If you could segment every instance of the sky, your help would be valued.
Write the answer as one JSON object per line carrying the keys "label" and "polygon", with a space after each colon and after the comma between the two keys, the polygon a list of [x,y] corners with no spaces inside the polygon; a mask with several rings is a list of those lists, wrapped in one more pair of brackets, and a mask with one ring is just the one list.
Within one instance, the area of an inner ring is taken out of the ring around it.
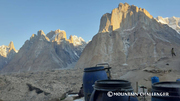
{"label": "sky", "polygon": [[145,9],[154,17],[160,16],[165,17],[170,17],[174,16],[176,17],[180,17],[180,0],[0,0],[0,45],[8,45],[12,41],[14,42],[15,48],[19,50],[22,46],[26,40],[29,40],[32,34],[37,34],[37,30],[43,30],[46,35],[50,30],[54,31],[58,29],[66,31],[67,37],[68,39],[70,35],[75,35],[83,38],[86,42],[92,39],[94,35],[98,33],[100,22],[102,15],[106,13],[110,13],[113,9],[118,7],[119,3],[123,3],[127,2],[128,4],[137,6]]}

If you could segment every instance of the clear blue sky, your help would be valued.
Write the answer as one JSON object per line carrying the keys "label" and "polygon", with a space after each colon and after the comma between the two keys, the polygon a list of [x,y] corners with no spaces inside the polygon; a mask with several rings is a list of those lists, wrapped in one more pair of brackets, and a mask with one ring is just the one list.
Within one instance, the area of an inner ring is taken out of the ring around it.
{"label": "clear blue sky", "polygon": [[67,37],[71,35],[76,35],[79,37],[81,37],[87,41],[91,40],[93,36],[97,33],[99,29],[100,19],[103,14],[107,13],[111,13],[112,9],[116,8],[120,2],[124,3],[126,2],[131,5],[135,5],[139,7],[144,8],[154,17],[160,16],[165,17],[171,17],[173,16],[180,17],[180,0],[0,0],[0,45],[8,45],[10,41],[13,41],[16,49],[19,49],[24,43],[33,33],[36,34],[38,30],[43,30],[46,34],[52,30],[60,29],[66,31]]}

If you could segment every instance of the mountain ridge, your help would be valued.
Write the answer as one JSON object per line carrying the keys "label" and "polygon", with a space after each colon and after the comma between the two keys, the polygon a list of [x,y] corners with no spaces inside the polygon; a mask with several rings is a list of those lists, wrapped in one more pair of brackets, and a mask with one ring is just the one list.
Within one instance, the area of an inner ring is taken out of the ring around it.
{"label": "mountain ridge", "polygon": [[32,71],[44,71],[54,69],[60,69],[65,68],[71,64],[75,63],[79,58],[84,47],[85,47],[86,43],[85,41],[80,38],[79,38],[76,36],[72,36],[71,39],[67,39],[66,36],[66,32],[59,29],[58,30],[49,32],[47,35],[41,30],[38,31],[37,34],[32,34],[32,35],[29,40],[26,40],[23,46],[22,46],[17,54],[11,62],[0,71],[2,72],[13,72]]}
{"label": "mountain ridge", "polygon": [[156,20],[161,23],[164,24],[166,24],[175,30],[180,34],[180,18],[174,16],[172,17],[166,17],[164,18],[160,16],[156,17]]}

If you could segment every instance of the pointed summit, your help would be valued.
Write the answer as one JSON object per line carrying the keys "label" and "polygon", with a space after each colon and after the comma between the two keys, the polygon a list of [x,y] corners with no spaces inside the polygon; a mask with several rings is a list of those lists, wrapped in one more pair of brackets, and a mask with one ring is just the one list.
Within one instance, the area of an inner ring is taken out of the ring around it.
{"label": "pointed summit", "polygon": [[9,51],[8,51],[9,53],[12,49],[13,50],[16,52],[16,49],[15,49],[13,41],[12,40],[9,44]]}
{"label": "pointed summit", "polygon": [[59,33],[61,37],[65,39],[66,40],[67,40],[66,33],[64,30],[57,29],[56,31],[55,29],[55,34],[58,34]]}
{"label": "pointed summit", "polygon": [[11,41],[8,46],[11,47],[15,46],[14,45],[13,41]]}
{"label": "pointed summit", "polygon": [[16,50],[12,41],[11,41],[8,46],[6,45],[4,45],[0,46],[0,70],[6,65],[8,64],[18,51]]}
{"label": "pointed summit", "polygon": [[31,39],[37,35],[33,34],[32,35],[30,38]]}
{"label": "pointed summit", "polygon": [[85,40],[80,37],[75,36],[77,35],[72,35],[74,36],[71,35],[68,40],[70,42],[68,43],[72,43],[75,47],[76,46],[84,45],[82,46],[86,45],[86,42],[84,41]]}
{"label": "pointed summit", "polygon": [[70,35],[69,40],[70,43],[73,43],[73,37],[74,36]]}
{"label": "pointed summit", "polygon": [[[48,37],[47,37],[43,31],[44,30],[40,30],[37,32],[38,36],[42,36],[41,35],[48,41],[50,41]],[[32,35],[33,37],[35,36],[33,35]],[[40,40],[42,40],[41,38]]]}
{"label": "pointed summit", "polygon": [[180,34],[180,18],[174,16],[172,17],[168,17],[164,18],[160,16],[159,16],[155,19],[162,24],[167,24],[167,25],[175,30]]}
{"label": "pointed summit", "polygon": [[38,36],[43,35],[45,35],[43,31],[44,30],[39,30],[38,32]]}
{"label": "pointed summit", "polygon": [[55,32],[53,40],[55,41],[59,41],[63,39],[67,40],[66,33],[64,30],[57,29],[56,31],[55,29]]}
{"label": "pointed summit", "polygon": [[55,32],[56,34],[62,32],[60,31],[62,30],[59,29],[55,30]]}

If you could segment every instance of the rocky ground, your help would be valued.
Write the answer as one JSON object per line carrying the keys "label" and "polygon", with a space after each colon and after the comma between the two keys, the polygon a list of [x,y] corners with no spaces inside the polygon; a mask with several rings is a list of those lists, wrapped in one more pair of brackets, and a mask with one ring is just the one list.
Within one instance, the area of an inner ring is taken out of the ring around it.
{"label": "rocky ground", "polygon": [[2,99],[4,101],[59,101],[56,99],[61,99],[61,98],[64,93],[69,91],[78,92],[81,86],[82,82],[82,75],[83,70],[81,69],[75,69],[77,70],[72,69],[70,70],[55,70],[43,72],[27,73],[8,74],[4,75],[0,75],[0,99]]}
{"label": "rocky ground", "polygon": [[[64,98],[63,97],[66,92],[78,92],[81,86],[82,82],[83,72],[83,68],[78,68],[74,69],[54,70],[43,72],[30,72],[18,73],[6,74],[0,75],[0,99],[4,101],[61,101],[59,100]],[[174,81],[179,78],[180,78],[180,70],[179,66],[180,64],[179,59],[180,61],[179,57],[166,57],[159,60],[155,63],[149,66],[143,65],[139,67],[133,68],[127,66],[123,66],[123,65],[119,68],[113,68],[113,66],[111,72],[113,80],[114,79],[123,79],[127,80],[131,82],[134,89],[136,91],[135,85],[137,81],[140,87],[140,85],[146,86],[150,91],[151,85],[151,77],[154,76],[158,76],[161,82],[162,81]],[[71,101],[74,99],[70,98],[67,98],[63,101]],[[147,101],[150,101],[150,97],[149,100]]]}

